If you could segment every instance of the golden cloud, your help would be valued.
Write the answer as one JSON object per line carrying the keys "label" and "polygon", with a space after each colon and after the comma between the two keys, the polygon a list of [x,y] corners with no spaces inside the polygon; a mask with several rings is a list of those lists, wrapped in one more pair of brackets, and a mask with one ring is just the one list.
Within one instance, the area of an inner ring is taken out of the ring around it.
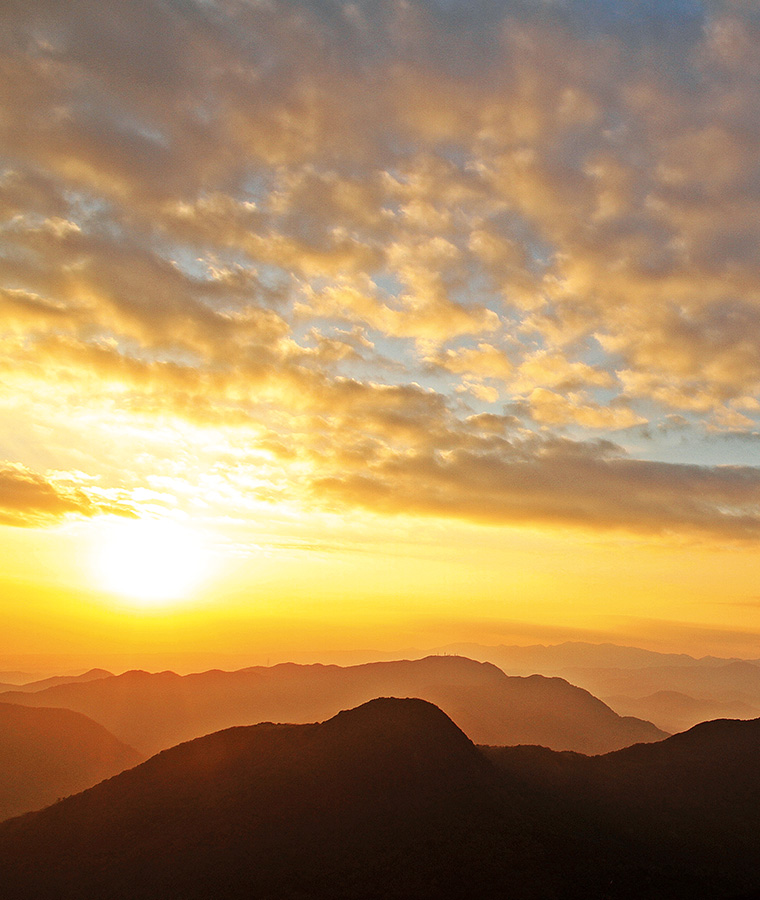
{"label": "golden cloud", "polygon": [[[317,496],[379,508],[487,519],[755,535],[755,468],[673,467],[598,453],[592,437],[650,423],[652,447],[676,413],[697,447],[709,430],[757,432],[760,383],[760,282],[756,261],[760,216],[760,70],[751,53],[759,33],[753,16],[739,5],[708,5],[697,19],[673,12],[683,28],[647,31],[634,13],[605,16],[590,30],[581,5],[484,4],[462,11],[455,2],[305,4],[297,1],[168,5],[153,0],[126,0],[112,16],[93,0],[41,1],[3,8],[1,41],[0,144],[2,373],[14,391],[45,384],[47,408],[75,408],[87,396],[93,416],[111,411],[233,427],[289,449],[267,490],[296,492],[305,467]],[[85,514],[91,495],[13,469],[6,484],[56,509]],[[85,445],[85,415],[70,418],[67,441]],[[563,435],[586,433],[593,443],[562,443]]]}
{"label": "golden cloud", "polygon": [[692,533],[732,540],[757,540],[760,535],[760,470],[752,467],[705,467],[646,462],[627,458],[609,446],[549,440],[545,442],[505,443],[500,448],[460,449],[446,453],[432,452],[393,456],[354,472],[320,477],[312,485],[316,497],[359,505],[380,512],[452,517],[493,524],[607,529],[657,535]]}
{"label": "golden cloud", "polygon": [[81,486],[73,486],[49,479],[18,464],[6,462],[0,465],[0,522],[7,525],[34,527],[56,523],[67,517],[91,517],[104,514],[131,516],[135,513],[129,506],[110,502],[98,497],[98,493]]}

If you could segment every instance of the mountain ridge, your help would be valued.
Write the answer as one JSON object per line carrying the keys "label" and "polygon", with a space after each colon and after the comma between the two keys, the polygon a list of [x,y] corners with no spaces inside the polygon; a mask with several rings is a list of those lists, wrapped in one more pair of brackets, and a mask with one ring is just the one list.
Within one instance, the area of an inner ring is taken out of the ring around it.
{"label": "mountain ridge", "polygon": [[77,710],[101,723],[123,741],[148,754],[198,736],[232,726],[263,721],[301,723],[326,719],[343,709],[353,707],[379,696],[413,696],[429,700],[445,711],[477,743],[544,743],[557,749],[574,749],[584,752],[603,752],[639,741],[662,739],[666,734],[647,721],[620,716],[588,692],[562,680],[535,675],[524,678],[507,676],[495,665],[452,656],[433,656],[418,660],[385,661],[349,667],[287,664],[226,672],[213,670],[182,676],[169,672],[153,674],[138,670],[85,683],[57,685],[39,693],[9,692],[0,695],[0,701],[31,705],[61,706]]}
{"label": "mountain ridge", "polygon": [[[390,867],[400,852],[407,857],[425,837],[440,832],[440,822],[474,830],[489,787],[496,783],[494,768],[452,721],[434,706],[418,699],[378,699],[319,724],[242,726],[209,735],[163,751],[139,766],[37,814],[31,814],[0,825],[0,874],[17,898],[77,898],[107,896],[117,898],[190,898],[262,896],[290,897],[302,890],[317,890],[325,897],[321,868],[345,887],[345,896],[364,896],[352,886],[367,877],[355,865]],[[99,860],[92,869],[82,868],[81,857]],[[160,865],[147,870],[145,860],[159,859]],[[412,870],[401,881],[418,883]]]}
{"label": "mountain ridge", "polygon": [[[514,900],[691,900],[694,896],[729,897],[760,888],[755,862],[760,846],[757,765],[725,766],[727,752],[743,763],[760,757],[760,722],[712,722],[662,741],[592,757],[534,747],[479,748],[438,708],[419,698],[378,698],[320,723],[285,725],[265,723],[228,729],[167,749],[142,764],[47,809],[0,824],[0,879],[14,900],[209,900],[248,900],[252,896],[278,900],[382,900],[465,900],[508,896]],[[743,841],[732,841],[731,815],[743,830]],[[729,805],[714,803],[731,786]]]}

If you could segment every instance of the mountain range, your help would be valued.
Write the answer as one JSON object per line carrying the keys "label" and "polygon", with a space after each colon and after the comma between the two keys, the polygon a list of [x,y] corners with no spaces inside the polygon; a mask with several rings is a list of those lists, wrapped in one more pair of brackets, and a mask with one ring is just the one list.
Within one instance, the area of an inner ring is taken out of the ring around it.
{"label": "mountain range", "polygon": [[593,643],[581,641],[567,641],[559,644],[549,645],[488,645],[460,642],[437,648],[435,652],[466,656],[473,659],[493,662],[508,674],[529,674],[539,672],[549,675],[556,675],[568,669],[580,667],[633,669],[664,666],[721,665],[734,660],[711,657],[696,658],[684,653],[663,653],[636,647],[606,643]]}
{"label": "mountain range", "polygon": [[240,900],[257,896],[271,900],[379,900],[501,898],[516,900],[657,900],[754,897],[760,888],[760,722],[714,721],[656,743],[593,757],[535,747],[477,748],[441,710],[423,700],[381,698],[317,724],[239,726],[170,748],[136,767],[45,810],[0,823],[0,882],[13,900]]}
{"label": "mountain range", "polygon": [[316,722],[379,696],[413,696],[431,701],[452,718],[474,742],[482,744],[539,744],[558,750],[572,750],[592,754],[608,752],[634,743],[661,740],[667,733],[636,717],[621,717],[587,691],[558,678],[507,676],[494,665],[452,656],[432,656],[423,659],[373,663],[351,667],[285,664],[226,672],[216,670],[184,676],[172,672],[152,673],[133,671],[120,675],[54,685],[38,692],[12,691],[0,694],[0,701],[32,706],[61,707],[77,711],[102,724],[118,738],[148,756],[176,744],[220,729],[266,721],[300,723]]}
{"label": "mountain range", "polygon": [[33,679],[19,684],[13,683],[0,683],[0,691],[37,692],[55,686],[63,684],[87,682],[114,675],[113,673],[103,669],[95,668],[79,675],[65,676],[52,676],[41,679]]}
{"label": "mountain range", "polygon": [[560,677],[600,698],[621,715],[640,717],[671,733],[685,730],[703,721],[714,718],[754,718],[760,716],[760,661],[708,656],[697,658],[684,654],[660,653],[635,647],[581,642],[567,642],[556,645],[511,646],[505,645],[456,644],[441,648],[441,652],[461,653],[473,659],[491,662],[510,675],[526,675],[539,672],[547,676]]}

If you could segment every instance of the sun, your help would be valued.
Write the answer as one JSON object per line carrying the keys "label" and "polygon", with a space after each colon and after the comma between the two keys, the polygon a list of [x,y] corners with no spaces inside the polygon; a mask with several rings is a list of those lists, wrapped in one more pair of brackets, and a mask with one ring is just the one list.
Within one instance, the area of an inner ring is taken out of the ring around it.
{"label": "sun", "polygon": [[207,543],[198,531],[188,526],[169,519],[146,519],[132,520],[109,520],[99,529],[93,550],[92,563],[95,577],[102,588],[144,607],[160,606],[189,598],[207,574],[210,564],[210,551]]}

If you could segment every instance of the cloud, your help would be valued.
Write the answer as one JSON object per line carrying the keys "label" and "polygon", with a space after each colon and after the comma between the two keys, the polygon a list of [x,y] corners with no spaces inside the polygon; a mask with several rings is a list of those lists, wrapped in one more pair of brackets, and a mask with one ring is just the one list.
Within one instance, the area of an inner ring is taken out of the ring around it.
{"label": "cloud", "polygon": [[[94,423],[117,413],[126,439],[137,443],[127,422],[171,422],[238,430],[227,442],[286,449],[255,473],[262,496],[302,496],[381,509],[487,520],[755,536],[756,490],[748,440],[744,468],[721,469],[704,436],[757,434],[760,416],[760,280],[755,259],[760,218],[760,69],[755,59],[760,23],[748,4],[672,2],[385,2],[351,3],[123,0],[118,15],[93,0],[29,4],[6,4],[0,14],[0,56],[6,85],[0,97],[0,292],[2,371],[5,382],[34,410],[9,457],[43,470],[88,444]],[[695,468],[653,462],[676,421]],[[70,443],[46,433],[46,460],[37,460],[35,422],[54,422]],[[51,483],[51,497],[85,508],[95,495]],[[646,461],[625,430],[649,425]],[[132,486],[145,476],[137,449],[122,477]],[[611,456],[603,449],[610,437],[628,444]],[[186,478],[198,478],[199,463],[186,460]]]}
{"label": "cloud", "polygon": [[475,347],[450,348],[440,352],[430,360],[431,363],[455,374],[463,374],[477,378],[506,380],[512,372],[512,366],[506,353],[493,345],[482,341]]}
{"label": "cloud", "polygon": [[358,471],[319,478],[314,483],[315,494],[326,500],[335,499],[382,512],[454,517],[495,524],[610,529],[650,535],[696,534],[727,539],[757,540],[760,535],[760,469],[753,467],[704,467],[651,462],[627,458],[612,445],[533,439],[522,442],[503,442],[500,446],[476,451],[468,447],[445,453],[431,451],[380,459]]}
{"label": "cloud", "polygon": [[96,492],[81,486],[66,485],[59,480],[51,480],[20,465],[6,462],[0,465],[0,520],[1,524],[28,527],[37,527],[56,523],[67,517],[91,517],[103,514],[113,514],[130,517],[135,513],[126,505],[110,502],[98,497]]}
{"label": "cloud", "polygon": [[515,378],[511,382],[512,389],[520,393],[528,391],[538,386],[563,391],[576,391],[583,388],[596,387],[613,388],[615,379],[612,374],[600,367],[577,361],[571,361],[561,354],[540,350],[526,357],[521,364]]}
{"label": "cloud", "polygon": [[583,392],[571,392],[565,395],[542,388],[535,388],[527,397],[526,411],[536,422],[549,425],[559,425],[574,424],[593,429],[619,430],[645,424],[647,420],[627,407],[619,405],[603,405],[589,400]]}

